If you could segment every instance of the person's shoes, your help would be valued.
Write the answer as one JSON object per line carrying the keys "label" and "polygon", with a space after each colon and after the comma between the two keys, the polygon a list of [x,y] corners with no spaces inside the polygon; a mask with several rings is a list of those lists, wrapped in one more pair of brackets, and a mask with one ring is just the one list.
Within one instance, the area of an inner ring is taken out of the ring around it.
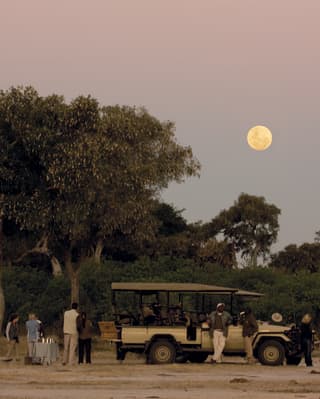
{"label": "person's shoes", "polygon": [[212,364],[216,364],[218,362],[216,360],[212,359],[211,359],[210,363]]}

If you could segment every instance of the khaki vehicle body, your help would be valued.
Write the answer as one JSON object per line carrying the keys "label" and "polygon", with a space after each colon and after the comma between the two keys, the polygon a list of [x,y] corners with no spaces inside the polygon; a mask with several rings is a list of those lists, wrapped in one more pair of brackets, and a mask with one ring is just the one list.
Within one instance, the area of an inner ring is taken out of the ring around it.
{"label": "khaki vehicle body", "polygon": [[130,327],[122,326],[121,329],[121,340],[127,344],[135,344],[139,343],[143,344],[147,341],[152,341],[153,338],[157,336],[160,337],[169,336],[173,337],[180,345],[201,345],[201,348],[205,350],[212,351],[212,340],[209,334],[209,328],[202,329],[201,327],[196,328],[196,333],[194,339],[190,339],[187,335],[187,331],[186,327],[182,326],[147,326],[149,327],[134,326]]}
{"label": "khaki vehicle body", "polygon": [[[113,302],[115,313],[115,322],[99,322],[102,337],[116,344],[117,358],[123,361],[127,352],[145,353],[147,363],[167,363],[178,361],[203,362],[214,350],[209,326],[206,320],[203,309],[195,315],[183,310],[182,301],[178,307],[179,317],[175,314],[173,318],[168,317],[172,308],[170,304],[170,295],[179,293],[180,300],[185,295],[189,296],[195,294],[203,299],[199,302],[205,303],[206,297],[214,295],[228,295],[231,299],[231,312],[233,300],[237,297],[244,297],[248,299],[259,298],[262,294],[225,287],[196,284],[148,283],[112,283]],[[287,364],[298,364],[301,359],[301,352],[299,330],[295,327],[258,322],[259,328],[253,339],[254,356],[262,363],[268,365],[282,365],[286,358]],[[242,326],[235,317],[234,324],[230,325],[223,355],[245,355],[244,342],[242,335]],[[140,317],[135,317],[129,312],[125,316],[116,308],[116,292],[133,292],[139,296],[139,306],[141,313]],[[146,296],[155,294],[159,300],[161,294],[166,300],[165,304],[158,304],[153,313],[146,313],[144,300]],[[154,314],[154,319],[147,321]]]}

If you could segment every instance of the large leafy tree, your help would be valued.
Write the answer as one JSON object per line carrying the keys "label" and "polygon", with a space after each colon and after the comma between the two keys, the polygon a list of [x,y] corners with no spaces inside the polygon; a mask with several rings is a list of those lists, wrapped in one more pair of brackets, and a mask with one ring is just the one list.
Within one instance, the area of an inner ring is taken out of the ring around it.
{"label": "large leafy tree", "polygon": [[267,203],[264,198],[242,193],[234,204],[229,209],[221,211],[206,227],[209,236],[217,237],[221,234],[223,238],[229,245],[229,249],[243,258],[249,259],[249,264],[253,266],[257,266],[257,260],[259,256],[266,257],[270,252],[270,247],[276,240],[279,228],[278,217],[281,211],[275,205]]}
{"label": "large leafy tree", "polygon": [[[93,98],[80,96],[68,104],[59,96],[40,97],[33,88],[14,88],[0,94],[0,135],[7,150],[2,153],[9,160],[0,166],[0,180],[9,191],[1,190],[5,195],[5,216],[12,219],[23,229],[38,233],[39,243],[51,253],[55,254],[65,266],[72,285],[72,300],[78,300],[79,290],[79,267],[85,257],[92,252],[98,259],[107,240],[115,233],[127,234],[139,241],[153,232],[150,216],[154,201],[162,190],[172,181],[182,182],[185,177],[197,174],[200,167],[190,148],[179,145],[176,141],[173,122],[159,122],[143,108],[113,106],[103,107]],[[10,171],[8,175],[1,173],[6,167]]]}

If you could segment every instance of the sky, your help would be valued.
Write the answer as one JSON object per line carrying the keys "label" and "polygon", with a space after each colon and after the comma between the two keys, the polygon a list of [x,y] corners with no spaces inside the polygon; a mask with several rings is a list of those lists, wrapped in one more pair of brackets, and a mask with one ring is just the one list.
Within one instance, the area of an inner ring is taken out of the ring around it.
{"label": "sky", "polygon": [[[0,0],[1,21],[0,28],[0,89],[4,90],[17,85],[31,85],[43,96],[54,93],[64,95],[67,102],[79,95],[91,95],[105,105],[116,104],[142,106],[159,119],[175,121],[176,137],[179,144],[191,146],[194,154],[202,166],[200,178],[187,179],[183,184],[172,184],[162,194],[163,200],[175,206],[189,222],[208,222],[222,210],[231,207],[242,192],[264,197],[267,203],[276,205],[281,211],[278,240],[272,250],[277,251],[288,245],[314,241],[316,231],[320,230],[320,188],[318,176],[320,143],[320,23],[320,0],[314,0],[42,0]],[[253,151],[247,144],[246,137],[249,128],[256,125],[266,125],[273,133],[273,144],[264,152]]]}

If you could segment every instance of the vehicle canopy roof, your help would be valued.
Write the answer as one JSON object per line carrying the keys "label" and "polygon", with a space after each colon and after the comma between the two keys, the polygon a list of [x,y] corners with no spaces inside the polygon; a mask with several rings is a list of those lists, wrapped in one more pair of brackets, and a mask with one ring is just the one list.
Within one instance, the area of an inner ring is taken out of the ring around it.
{"label": "vehicle canopy roof", "polygon": [[144,294],[148,293],[161,292],[178,292],[183,293],[191,292],[213,294],[233,294],[237,296],[260,297],[264,295],[256,292],[241,290],[237,288],[233,288],[221,286],[211,285],[192,283],[163,283],[151,282],[113,282],[111,286],[113,291],[131,291],[140,293]]}

